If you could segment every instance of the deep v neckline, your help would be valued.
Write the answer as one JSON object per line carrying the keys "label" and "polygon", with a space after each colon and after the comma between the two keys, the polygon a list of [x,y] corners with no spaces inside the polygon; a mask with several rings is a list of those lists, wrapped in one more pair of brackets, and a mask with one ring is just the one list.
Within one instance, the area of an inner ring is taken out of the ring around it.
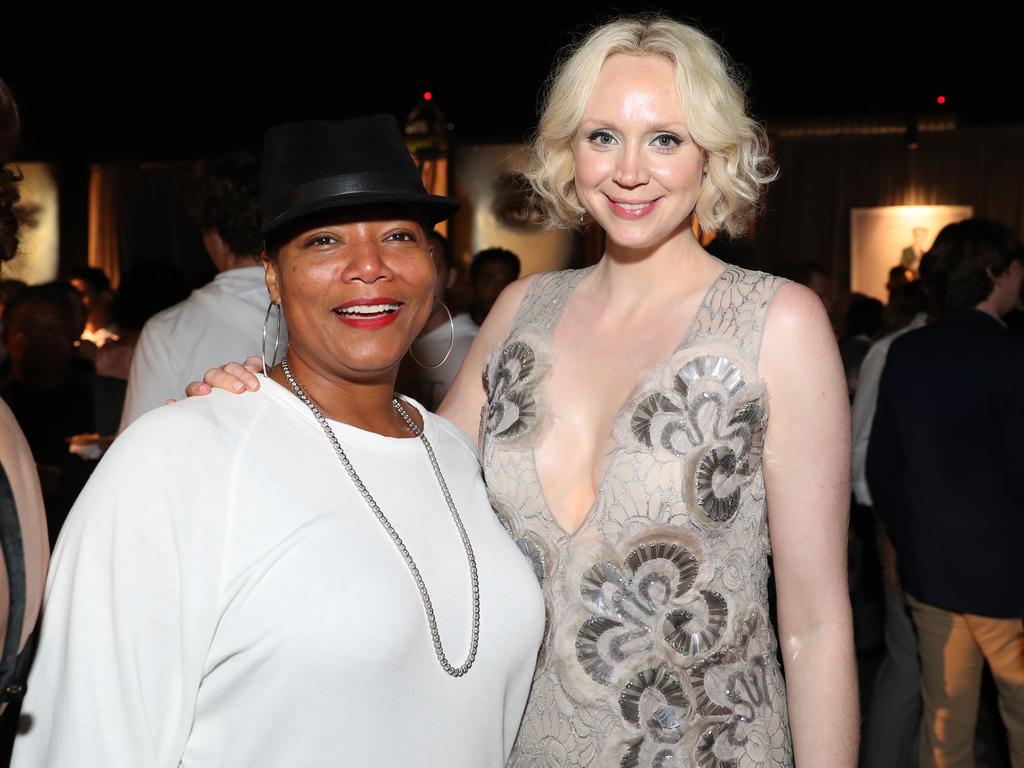
{"label": "deep v neckline", "polygon": [[[602,473],[593,498],[584,515],[573,530],[568,530],[555,514],[549,502],[537,465],[536,448],[545,426],[542,421],[538,426],[542,432],[528,450],[529,463],[546,517],[557,530],[559,538],[571,539],[589,523],[603,495],[615,458],[620,446],[613,440],[608,461]],[[667,364],[686,344],[695,331],[701,311],[709,301],[731,268],[727,262],[708,286],[690,318],[679,341],[669,353],[650,367],[639,372],[635,382],[644,381]],[[570,284],[561,304],[561,309],[553,319],[544,339],[549,353],[553,359],[553,339],[569,301],[591,269],[589,269],[579,279]],[[613,432],[623,413],[636,396],[635,385],[614,413],[611,424]],[[537,383],[538,390],[546,387],[546,373]],[[546,402],[551,403],[544,389]]]}

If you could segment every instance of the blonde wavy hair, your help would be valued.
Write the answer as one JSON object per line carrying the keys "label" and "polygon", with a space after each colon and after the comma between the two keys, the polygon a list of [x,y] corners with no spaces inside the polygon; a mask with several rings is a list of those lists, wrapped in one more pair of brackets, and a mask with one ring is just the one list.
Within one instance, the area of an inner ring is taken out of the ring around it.
{"label": "blonde wavy hair", "polygon": [[550,76],[539,124],[532,141],[532,159],[527,175],[548,227],[579,228],[579,215],[583,210],[576,193],[572,143],[601,68],[610,55],[659,56],[674,64],[684,120],[694,141],[707,153],[707,174],[694,209],[703,231],[724,229],[732,237],[743,233],[749,216],[757,210],[762,188],[776,177],[777,171],[768,155],[767,139],[761,126],[747,115],[744,89],[725,51],[702,31],[662,16],[621,18],[600,26],[565,51]]}

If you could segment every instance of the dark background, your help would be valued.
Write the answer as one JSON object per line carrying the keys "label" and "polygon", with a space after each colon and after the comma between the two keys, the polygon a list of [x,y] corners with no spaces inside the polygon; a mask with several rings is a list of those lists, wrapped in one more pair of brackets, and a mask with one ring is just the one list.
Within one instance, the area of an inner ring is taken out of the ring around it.
{"label": "dark background", "polygon": [[[1009,5],[970,4],[954,14],[933,4],[912,6],[819,5],[804,9],[772,4],[755,9],[727,2],[659,6],[651,4],[469,4],[459,13],[446,4],[405,6],[336,4],[315,6],[290,2],[259,13],[256,3],[215,10],[166,3],[146,13],[56,9],[35,16],[7,8],[0,40],[0,75],[10,84],[24,112],[25,132],[20,158],[57,161],[174,160],[215,155],[243,144],[257,148],[263,129],[293,119],[338,117],[383,110],[403,119],[427,89],[453,125],[456,140],[522,140],[535,123],[539,93],[557,51],[588,26],[623,12],[663,11],[701,26],[728,50],[748,82],[754,115],[769,122],[833,119],[905,119],[938,114],[954,115],[960,127],[1024,122],[1021,93],[1021,26]],[[939,94],[948,98],[944,108],[935,103]]]}

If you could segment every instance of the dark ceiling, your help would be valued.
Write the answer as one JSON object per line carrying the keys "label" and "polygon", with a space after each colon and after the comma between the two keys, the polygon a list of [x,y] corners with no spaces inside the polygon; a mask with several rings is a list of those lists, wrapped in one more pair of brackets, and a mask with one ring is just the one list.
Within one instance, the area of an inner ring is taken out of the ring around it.
{"label": "dark ceiling", "polygon": [[[478,11],[449,12],[443,4],[408,8],[379,4],[379,11],[346,12],[343,2],[319,7],[282,2],[272,15],[257,16],[255,2],[231,11],[187,11],[180,4],[160,6],[147,15],[53,10],[50,18],[6,20],[0,45],[0,71],[22,106],[25,126],[22,158],[82,161],[121,159],[166,160],[214,155],[241,146],[256,147],[266,126],[295,119],[328,118],[385,110],[403,118],[429,89],[461,139],[520,141],[535,123],[539,91],[555,53],[581,29],[616,12],[610,5],[479,4]],[[754,114],[770,122],[842,119],[906,120],[911,115],[951,114],[961,126],[1024,122],[1020,28],[1016,14],[974,3],[972,16],[936,15],[935,7],[869,8],[851,2],[804,11],[782,4],[751,10],[740,4],[720,2],[661,7],[679,18],[696,22],[728,50],[748,80]],[[657,10],[658,5],[622,3],[617,8],[628,12]],[[942,108],[935,103],[940,94],[948,100]]]}

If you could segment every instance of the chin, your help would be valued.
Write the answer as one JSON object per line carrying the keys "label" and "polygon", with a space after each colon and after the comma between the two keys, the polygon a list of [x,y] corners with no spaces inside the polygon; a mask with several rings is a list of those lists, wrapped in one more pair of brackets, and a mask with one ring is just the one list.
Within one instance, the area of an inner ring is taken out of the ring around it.
{"label": "chin", "polygon": [[646,221],[631,223],[614,220],[602,222],[598,219],[598,224],[602,226],[609,242],[613,243],[617,246],[637,250],[648,250],[657,248],[691,229],[692,217],[688,216],[672,226],[662,222]]}
{"label": "chin", "polygon": [[655,248],[671,238],[672,232],[653,232],[645,226],[643,229],[618,226],[614,224],[604,230],[608,240],[617,246],[637,250],[645,250]]}
{"label": "chin", "polygon": [[369,383],[375,383],[395,380],[401,358],[388,364],[378,360],[366,361],[349,361],[342,364],[341,378],[354,382]]}

